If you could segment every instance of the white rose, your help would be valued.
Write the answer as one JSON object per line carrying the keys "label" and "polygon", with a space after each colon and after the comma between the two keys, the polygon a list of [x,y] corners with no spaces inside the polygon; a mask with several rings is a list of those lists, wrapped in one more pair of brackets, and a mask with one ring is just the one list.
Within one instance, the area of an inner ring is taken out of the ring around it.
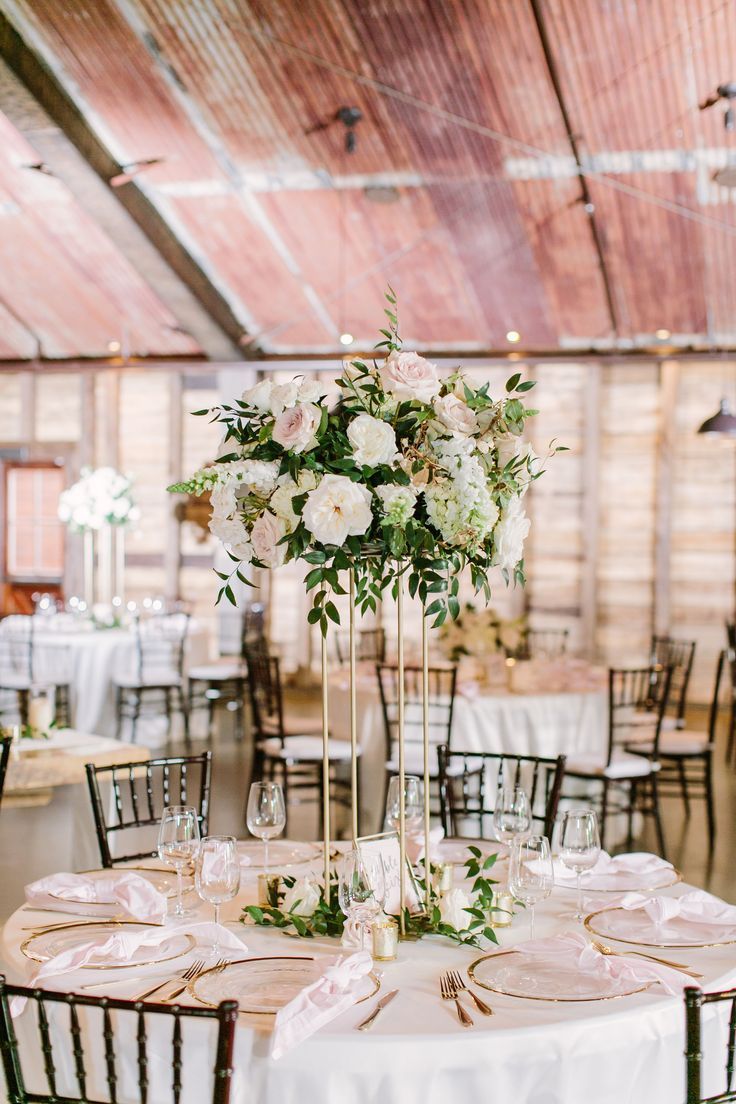
{"label": "white rose", "polygon": [[245,526],[240,518],[227,519],[215,515],[210,519],[209,526],[212,533],[240,560],[244,562],[250,562],[253,552]]}
{"label": "white rose", "polygon": [[286,552],[286,545],[279,545],[279,541],[284,537],[287,531],[286,522],[267,511],[258,518],[253,525],[251,532],[251,539],[255,556],[269,567],[277,567],[283,564]]}
{"label": "white rose", "polygon": [[463,400],[451,394],[435,400],[434,405],[435,414],[444,427],[454,433],[464,436],[469,436],[478,430],[478,421],[474,413]]}
{"label": "white rose", "polygon": [[286,890],[280,907],[282,912],[288,912],[301,917],[308,917],[312,916],[320,901],[320,889],[318,884],[308,877],[303,877],[295,882],[293,886]]}
{"label": "white rose", "polygon": [[264,379],[244,391],[241,397],[243,402],[256,409],[262,412],[266,412],[270,410],[271,402],[271,395],[274,385],[272,380],[268,379]]}
{"label": "white rose", "polygon": [[231,480],[227,479],[217,483],[212,489],[210,495],[210,500],[214,514],[224,518],[225,517],[229,518],[234,514],[237,506],[237,500],[235,490],[235,483]]}
{"label": "white rose", "polygon": [[322,417],[320,408],[311,403],[297,405],[285,410],[276,417],[273,428],[272,439],[286,450],[298,454],[303,452],[312,446],[316,441],[316,434]]}
{"label": "white rose", "polygon": [[495,561],[503,570],[512,571],[523,556],[524,542],[528,534],[531,521],[526,517],[520,497],[516,497],[511,499],[502,512],[500,520],[494,532],[494,540],[496,553]]}
{"label": "white rose", "polygon": [[395,433],[391,425],[364,412],[352,420],[347,428],[347,435],[353,450],[353,455],[357,465],[375,467],[381,464],[391,464],[398,456]]}
{"label": "white rose", "polygon": [[388,358],[384,361],[379,370],[381,382],[385,390],[399,399],[414,399],[424,402],[429,402],[439,393],[440,385],[436,366],[414,352],[402,352],[392,351]]}
{"label": "white rose", "polygon": [[458,888],[454,888],[445,893],[440,901],[441,920],[459,931],[466,930],[472,919],[471,915],[465,910],[471,906],[470,899],[464,891]]}
{"label": "white rose", "polygon": [[310,377],[305,377],[299,385],[298,392],[298,402],[310,402],[315,403],[326,394],[326,389],[318,380]]}
{"label": "white rose", "polygon": [[521,454],[522,446],[522,442],[520,438],[511,434],[507,434],[499,438],[495,442],[495,446],[497,451],[499,468],[503,470],[509,462],[518,458]]}
{"label": "white rose", "polygon": [[303,520],[307,528],[321,544],[342,545],[349,535],[361,536],[370,526],[373,518],[371,507],[371,493],[366,487],[351,481],[347,476],[325,475],[317,488],[309,493],[303,512]]}
{"label": "white rose", "polygon": [[311,470],[306,469],[299,473],[297,483],[287,474],[280,477],[277,486],[270,499],[269,506],[277,516],[286,522],[291,532],[298,525],[299,519],[293,508],[292,501],[295,496],[313,489],[317,486],[317,477]]}
{"label": "white rose", "polygon": [[283,384],[273,386],[271,392],[270,401],[271,411],[274,415],[278,415],[286,409],[296,405],[299,391],[299,382],[295,379]]}

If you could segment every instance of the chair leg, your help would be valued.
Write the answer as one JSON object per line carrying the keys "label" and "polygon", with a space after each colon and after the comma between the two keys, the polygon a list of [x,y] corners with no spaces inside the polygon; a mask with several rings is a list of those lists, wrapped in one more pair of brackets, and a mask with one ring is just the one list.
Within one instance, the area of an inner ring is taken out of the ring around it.
{"label": "chair leg", "polygon": [[677,762],[677,766],[680,786],[685,812],[685,816],[689,819],[690,813],[690,804],[684,760],[680,758]]}
{"label": "chair leg", "polygon": [[736,740],[736,698],[732,691],[731,698],[731,702],[729,712],[729,727],[726,756],[726,762],[731,763],[734,750],[734,744]]}
{"label": "chair leg", "polygon": [[123,692],[121,688],[117,686],[116,691],[116,727],[115,738],[120,742],[122,733],[122,723],[123,719],[122,714],[122,698]]}
{"label": "chair leg", "polygon": [[182,716],[185,744],[187,749],[191,748],[190,731],[190,721],[188,704],[185,698],[183,689],[180,685],[177,689],[180,710]]}
{"label": "chair leg", "polygon": [[709,849],[712,853],[714,846],[716,831],[714,798],[712,780],[712,752],[707,751],[704,762],[705,776],[705,794],[709,839]]}
{"label": "chair leg", "polygon": [[29,699],[30,695],[28,690],[18,690],[18,709],[20,724],[23,729],[29,725]]}
{"label": "chair leg", "polygon": [[609,783],[607,779],[603,779],[603,788],[601,802],[601,821],[600,828],[601,848],[605,849],[606,830],[607,818],[608,794]]}
{"label": "chair leg", "polygon": [[137,722],[140,714],[141,700],[142,696],[140,691],[134,689],[133,693],[134,695],[133,710],[131,718],[131,743],[136,743]]}
{"label": "chair leg", "polygon": [[636,807],[637,795],[637,782],[633,778],[630,783],[629,792],[628,822],[627,835],[627,848],[631,850],[633,843],[633,830],[634,816]]}
{"label": "chair leg", "polygon": [[[208,697],[207,708],[208,711],[207,722],[208,739],[211,743],[214,737],[215,705],[215,699],[211,697]],[[212,690],[211,684],[207,689]]]}
{"label": "chair leg", "polygon": [[171,736],[172,708],[172,699],[173,693],[171,688],[167,687],[164,692],[165,698],[165,708],[167,727],[167,737],[169,740]]}
{"label": "chair leg", "polygon": [[660,855],[666,861],[666,848],[660,812],[658,784],[657,780],[656,773],[652,773],[649,784],[652,807],[652,814],[654,818]]}

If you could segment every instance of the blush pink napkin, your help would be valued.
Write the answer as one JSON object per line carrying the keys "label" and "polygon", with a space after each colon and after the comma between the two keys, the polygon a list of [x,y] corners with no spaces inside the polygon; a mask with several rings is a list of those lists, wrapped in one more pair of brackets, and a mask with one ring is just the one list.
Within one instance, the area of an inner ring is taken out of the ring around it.
{"label": "blush pink napkin", "polygon": [[[420,832],[406,836],[406,853],[410,863],[417,864],[424,858],[425,838],[423,827]],[[429,852],[430,862],[436,861],[438,857],[438,846],[444,836],[444,829],[440,825],[430,829],[429,838]]]}
{"label": "blush pink napkin", "polygon": [[277,1013],[272,1040],[271,1058],[278,1059],[349,1008],[355,1001],[361,980],[369,974],[372,966],[371,956],[366,950],[346,957],[341,957],[332,965],[328,967],[317,981],[303,990]]}
{"label": "blush pink napkin", "polygon": [[679,897],[647,897],[636,893],[625,894],[620,903],[620,907],[629,910],[643,909],[658,929],[664,930],[670,921],[677,918],[696,923],[716,925],[736,925],[736,906],[730,905],[718,898],[702,890],[693,890]]}
{"label": "blush pink napkin", "polygon": [[668,967],[639,958],[602,955],[585,937],[576,932],[567,932],[558,936],[516,944],[513,949],[528,956],[542,958],[547,962],[553,962],[565,969],[576,970],[587,975],[621,984],[622,989],[628,984],[643,985],[649,982],[660,984],[668,993],[675,995],[681,992],[685,985],[693,983],[688,977]]}
{"label": "blush pink napkin", "polygon": [[[594,877],[598,886],[616,888],[617,875],[626,874],[644,877],[655,874],[665,869],[672,869],[672,865],[655,854],[640,852],[622,854],[612,857],[607,852],[602,851],[594,867],[583,874],[583,887],[593,890],[590,882]],[[577,882],[575,873],[567,868],[559,859],[554,859],[554,874],[556,883],[573,885]]]}
{"label": "blush pink napkin", "polygon": [[60,901],[88,904],[108,904],[116,907],[125,915],[142,922],[163,924],[167,913],[167,900],[149,880],[136,873],[121,871],[111,873],[107,877],[94,879],[79,874],[59,873],[48,876],[25,887],[25,897],[29,904],[51,909],[60,907]]}

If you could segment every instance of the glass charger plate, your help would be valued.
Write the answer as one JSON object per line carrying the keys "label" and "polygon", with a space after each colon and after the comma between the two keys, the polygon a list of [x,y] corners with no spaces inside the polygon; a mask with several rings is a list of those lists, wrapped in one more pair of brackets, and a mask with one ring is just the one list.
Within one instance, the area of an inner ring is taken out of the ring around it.
{"label": "glass charger plate", "polygon": [[736,925],[707,924],[684,920],[680,917],[674,918],[658,929],[643,909],[627,910],[617,907],[611,907],[591,914],[585,919],[585,926],[591,933],[620,942],[662,948],[696,948],[736,943]]}
{"label": "glass charger plate", "polygon": [[[243,1014],[274,1015],[309,985],[318,979],[332,959],[304,957],[271,956],[231,962],[222,970],[213,969],[201,975],[189,984],[189,993],[204,1004],[215,1008],[222,1000],[236,1000]],[[363,978],[354,1003],[360,1003],[374,995],[380,989],[380,980],[372,973]]]}
{"label": "glass charger plate", "polygon": [[[44,962],[57,955],[93,941],[103,945],[113,932],[125,928],[150,929],[157,926],[126,921],[94,921],[55,926],[30,936],[21,946],[21,952],[33,961]],[[113,963],[89,963],[81,968],[105,970],[150,965],[169,961],[187,953],[196,945],[193,936],[182,933],[174,935],[155,946],[138,948],[127,960]]]}
{"label": "glass charger plate", "polygon": [[[665,868],[652,874],[641,876],[631,873],[622,873],[611,876],[591,876],[583,875],[581,882],[583,893],[610,893],[619,894],[629,892],[637,892],[641,893],[654,892],[667,888],[680,882],[682,878],[682,873],[674,868]],[[568,883],[555,879],[555,887],[566,890],[576,891],[576,884],[574,879]]]}
{"label": "glass charger plate", "polygon": [[521,953],[495,953],[475,960],[468,968],[469,978],[479,986],[494,992],[520,998],[556,1002],[594,1001],[607,1000],[642,992],[650,986],[651,982],[637,985],[617,979],[596,977],[579,973],[572,973],[569,967],[558,963],[546,962],[538,956],[527,956]]}
{"label": "glass charger plate", "polygon": [[[168,898],[174,898],[177,893],[177,881],[175,872],[135,867],[129,867],[116,870],[106,869],[97,869],[79,872],[94,881],[112,878],[127,872],[134,873],[148,881],[162,894]],[[60,895],[49,892],[48,896],[52,899],[72,903],[78,903],[90,907],[110,908],[116,902],[85,901],[82,896]]]}
{"label": "glass charger plate", "polygon": [[[270,840],[268,846],[268,862],[269,870],[275,872],[277,868],[283,869],[313,861],[321,856],[322,850],[320,844],[302,841],[280,840]],[[251,868],[259,870],[263,869],[263,842],[256,839],[238,841],[237,848],[240,855],[249,859]]]}

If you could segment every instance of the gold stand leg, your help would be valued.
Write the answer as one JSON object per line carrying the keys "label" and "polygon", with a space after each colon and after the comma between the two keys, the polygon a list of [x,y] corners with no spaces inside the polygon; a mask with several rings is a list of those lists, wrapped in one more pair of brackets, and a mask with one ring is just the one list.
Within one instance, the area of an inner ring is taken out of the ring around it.
{"label": "gold stand leg", "polygon": [[403,577],[399,563],[397,579],[397,630],[398,634],[397,649],[398,707],[397,730],[399,758],[399,833],[400,855],[400,935],[405,935],[406,865],[405,806],[405,746],[404,742],[405,730],[405,683],[404,660],[403,607]]}
{"label": "gold stand leg", "polygon": [[424,850],[425,894],[427,911],[429,912],[431,899],[430,818],[430,755],[429,732],[429,674],[428,651],[428,630],[427,619],[423,607],[422,612],[422,716],[423,738],[424,775]]}
{"label": "gold stand leg", "polygon": [[324,860],[325,900],[329,902],[330,892],[330,857],[331,841],[330,818],[330,774],[329,751],[329,721],[327,637],[321,634],[321,669],[322,691],[322,729],[323,751],[322,776],[323,792],[323,852]]}
{"label": "gold stand leg", "polygon": [[351,569],[349,575],[349,599],[350,603],[349,620],[349,675],[350,697],[350,729],[351,751],[351,794],[352,840],[357,839],[359,832],[359,809],[360,795],[358,791],[357,746],[357,702],[356,669],[355,610],[355,582],[354,569]]}

